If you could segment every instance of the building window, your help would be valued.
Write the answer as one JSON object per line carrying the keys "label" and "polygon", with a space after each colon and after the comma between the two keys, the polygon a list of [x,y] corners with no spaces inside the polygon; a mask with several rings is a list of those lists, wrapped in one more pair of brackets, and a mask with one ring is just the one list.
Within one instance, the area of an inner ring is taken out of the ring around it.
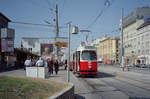
{"label": "building window", "polygon": [[144,35],[143,35],[141,40],[143,41],[144,39]]}
{"label": "building window", "polygon": [[149,41],[146,41],[146,47],[149,48]]}
{"label": "building window", "polygon": [[142,52],[143,56],[145,53],[145,51],[143,49]]}
{"label": "building window", "polygon": [[118,52],[118,50],[115,51]]}
{"label": "building window", "polygon": [[149,34],[148,33],[145,35],[148,40],[149,38]]}
{"label": "building window", "polygon": [[138,50],[139,55],[140,54],[140,50]]}
{"label": "building window", "polygon": [[149,49],[147,49],[146,52],[146,54],[149,54]]}

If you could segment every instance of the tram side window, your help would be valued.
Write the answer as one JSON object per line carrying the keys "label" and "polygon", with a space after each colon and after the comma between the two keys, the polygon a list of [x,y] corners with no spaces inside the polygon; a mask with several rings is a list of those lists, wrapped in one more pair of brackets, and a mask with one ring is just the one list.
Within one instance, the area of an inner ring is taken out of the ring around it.
{"label": "tram side window", "polygon": [[97,60],[96,53],[95,51],[83,51],[82,54],[82,60]]}

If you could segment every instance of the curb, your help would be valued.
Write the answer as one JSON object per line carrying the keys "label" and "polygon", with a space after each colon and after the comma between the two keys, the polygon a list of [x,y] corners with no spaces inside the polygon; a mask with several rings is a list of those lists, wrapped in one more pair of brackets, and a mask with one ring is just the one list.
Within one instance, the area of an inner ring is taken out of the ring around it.
{"label": "curb", "polygon": [[47,98],[48,99],[74,99],[74,85],[71,83],[69,83],[69,86],[60,92],[57,93],[52,96]]}

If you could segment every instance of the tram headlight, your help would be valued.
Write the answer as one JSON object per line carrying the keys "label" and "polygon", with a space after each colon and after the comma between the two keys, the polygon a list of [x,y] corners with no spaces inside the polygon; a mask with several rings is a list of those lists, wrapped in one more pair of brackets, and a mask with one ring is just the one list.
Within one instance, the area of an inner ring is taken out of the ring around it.
{"label": "tram headlight", "polygon": [[90,69],[93,67],[90,65],[87,67]]}

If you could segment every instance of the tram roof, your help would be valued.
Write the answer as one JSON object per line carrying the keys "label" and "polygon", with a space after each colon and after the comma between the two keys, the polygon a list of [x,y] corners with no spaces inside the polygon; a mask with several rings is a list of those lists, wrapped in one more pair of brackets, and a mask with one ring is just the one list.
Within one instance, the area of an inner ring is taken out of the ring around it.
{"label": "tram roof", "polygon": [[94,46],[89,45],[83,46],[80,45],[77,49],[77,51],[90,50],[96,50],[96,47]]}

